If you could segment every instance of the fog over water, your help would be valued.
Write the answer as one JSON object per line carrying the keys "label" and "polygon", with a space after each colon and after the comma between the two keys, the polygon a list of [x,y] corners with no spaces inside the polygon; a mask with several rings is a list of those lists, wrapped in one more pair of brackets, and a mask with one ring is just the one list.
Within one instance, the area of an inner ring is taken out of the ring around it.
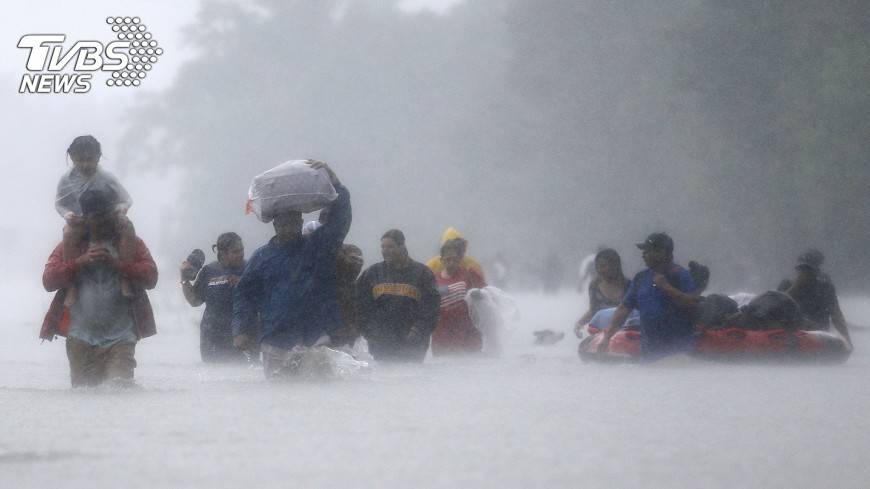
{"label": "fog over water", "polygon": [[[228,487],[272,485],[314,487],[865,487],[868,477],[870,331],[870,286],[866,278],[870,232],[870,155],[868,2],[733,2],[713,0],[619,3],[601,1],[501,0],[349,0],[198,2],[50,2],[43,6],[12,0],[0,6],[0,98],[6,172],[0,200],[0,321],[0,487]],[[242,212],[251,178],[283,161],[310,157],[329,162],[351,193],[355,218],[347,241],[363,248],[366,267],[380,261],[378,239],[390,227],[405,230],[412,257],[423,262],[436,253],[443,230],[455,225],[492,281],[491,260],[500,255],[511,270],[505,288],[518,302],[522,317],[502,358],[429,359],[422,365],[374,365],[373,371],[336,380],[266,383],[257,367],[202,365],[198,355],[198,322],[202,312],[185,304],[177,281],[179,264],[194,247],[208,251],[220,231],[241,233],[248,256],[271,236],[273,228]],[[619,250],[628,276],[643,267],[633,243],[660,229],[674,237],[678,262],[696,259],[712,268],[710,292],[765,291],[792,274],[796,254],[812,245],[822,250],[852,332],[856,352],[843,366],[717,365],[681,357],[648,367],[581,364],[571,326],[586,308],[586,295],[577,290],[579,261],[602,244]],[[102,166],[117,174],[135,200],[129,215],[158,262],[161,278],[152,294],[159,334],[137,345],[139,389],[71,391],[63,341],[39,344],[38,329],[52,296],[42,290],[41,271],[63,228],[51,202],[71,139],[91,133],[103,142]],[[101,73],[87,94],[19,94],[28,52],[15,46],[25,34],[64,33],[67,48],[80,39],[110,40],[106,16],[138,14],[165,51],[139,88],[108,88]],[[534,347],[532,331],[545,328],[567,334],[551,347]],[[560,292],[543,296],[542,281],[554,281]]]}

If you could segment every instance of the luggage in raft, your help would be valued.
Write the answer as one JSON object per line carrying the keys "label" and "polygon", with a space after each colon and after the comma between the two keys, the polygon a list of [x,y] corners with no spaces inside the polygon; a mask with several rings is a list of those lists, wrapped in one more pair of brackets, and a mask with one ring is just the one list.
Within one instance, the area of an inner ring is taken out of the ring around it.
{"label": "luggage in raft", "polygon": [[[807,331],[792,329],[760,330],[743,329],[739,328],[717,329],[700,328],[698,334],[693,355],[704,359],[731,362],[775,362],[798,363],[841,363],[847,360],[851,352],[845,339],[838,334],[824,331]],[[605,351],[598,351],[602,339],[600,331],[582,340],[577,351],[582,361],[601,362],[637,362],[640,358],[640,343],[641,333],[636,330],[621,330],[612,337]]]}

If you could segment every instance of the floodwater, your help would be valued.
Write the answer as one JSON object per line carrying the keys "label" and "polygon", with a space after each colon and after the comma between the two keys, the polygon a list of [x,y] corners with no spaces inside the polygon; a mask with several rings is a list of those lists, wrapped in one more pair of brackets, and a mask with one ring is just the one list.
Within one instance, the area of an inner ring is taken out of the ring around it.
{"label": "floodwater", "polygon": [[[37,337],[42,311],[32,312],[48,303],[49,294],[37,301],[16,301],[14,288],[4,287],[4,324],[0,339],[0,488],[188,487],[419,488],[489,488],[666,487],[865,488],[870,484],[870,379],[870,330],[852,330],[856,353],[842,366],[722,365],[681,357],[646,366],[581,364],[571,326],[587,305],[581,294],[566,292],[553,296],[526,294],[514,296],[523,318],[508,339],[503,358],[430,359],[419,365],[374,364],[371,371],[330,379],[265,382],[261,369],[240,365],[204,365],[199,361],[197,321],[201,310],[184,306],[177,290],[151,295],[157,309],[159,334],[138,344],[137,389],[70,389],[63,340],[40,344]],[[870,317],[870,297],[842,299],[846,319],[865,325]],[[564,333],[566,338],[552,346],[535,346],[532,331],[545,328]]]}

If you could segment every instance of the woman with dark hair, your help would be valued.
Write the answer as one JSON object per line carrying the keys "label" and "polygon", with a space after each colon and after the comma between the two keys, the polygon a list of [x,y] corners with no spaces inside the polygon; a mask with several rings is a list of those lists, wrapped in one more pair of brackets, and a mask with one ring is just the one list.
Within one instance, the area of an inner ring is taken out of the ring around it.
{"label": "woman with dark hair", "polygon": [[486,284],[482,276],[472,268],[461,265],[463,244],[455,240],[444,242],[440,250],[440,262],[444,268],[434,274],[441,299],[438,325],[433,333],[431,341],[432,354],[436,356],[450,354],[479,352],[482,348],[482,333],[474,326],[465,298],[468,291],[474,288],[484,288]]}
{"label": "woman with dark hair", "polygon": [[630,281],[623,273],[620,255],[614,249],[606,248],[597,253],[594,260],[596,276],[590,283],[588,290],[589,296],[589,308],[575,324],[575,335],[582,338],[583,328],[597,312],[604,309],[616,307],[620,302],[628,289]]}
{"label": "woman with dark hair", "polygon": [[710,277],[710,269],[694,260],[688,263],[688,267],[696,286],[696,292],[699,296],[707,289]]}
{"label": "woman with dark hair", "polygon": [[180,269],[183,277],[181,281],[184,297],[192,307],[206,305],[200,325],[200,349],[203,362],[212,362],[232,360],[246,360],[250,358],[252,351],[234,349],[231,325],[233,308],[233,291],[245,268],[244,248],[241,237],[233,232],[227,232],[220,235],[211,249],[217,254],[217,260],[202,267],[196,277],[195,282],[191,282],[186,273],[193,266],[187,261],[182,263]]}

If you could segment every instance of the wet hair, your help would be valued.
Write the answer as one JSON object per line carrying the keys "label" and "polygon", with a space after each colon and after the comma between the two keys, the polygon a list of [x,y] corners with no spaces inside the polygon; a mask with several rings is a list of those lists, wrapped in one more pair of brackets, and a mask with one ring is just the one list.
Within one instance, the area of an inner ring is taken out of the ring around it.
{"label": "wet hair", "polygon": [[609,248],[603,248],[597,253],[596,253],[594,261],[596,263],[601,260],[611,263],[618,273],[620,277],[626,278],[625,277],[622,267],[621,257],[616,250]]}
{"label": "wet hair", "polygon": [[226,232],[219,235],[216,242],[212,247],[213,252],[214,252],[220,256],[222,253],[227,251],[231,246],[237,242],[241,242],[241,237],[234,232]]}
{"label": "wet hair", "polygon": [[97,139],[90,135],[83,135],[75,138],[67,149],[67,153],[73,161],[77,161],[83,158],[92,157],[98,157],[102,155],[101,149],[101,145]]}
{"label": "wet hair", "polygon": [[458,239],[447,240],[441,247],[440,250],[440,255],[443,256],[446,251],[451,250],[456,251],[459,258],[462,258],[464,254],[464,243]]}
{"label": "wet hair", "polygon": [[383,234],[381,240],[389,238],[393,240],[396,244],[400,246],[404,246],[405,242],[405,237],[401,230],[396,229],[392,229]]}
{"label": "wet hair", "polygon": [[95,188],[90,188],[82,193],[78,200],[83,216],[94,216],[113,211],[117,201],[116,193],[110,188],[97,187]]}
{"label": "wet hair", "polygon": [[698,290],[705,290],[709,283],[710,273],[709,268],[695,261],[690,261],[688,264],[689,271]]}

